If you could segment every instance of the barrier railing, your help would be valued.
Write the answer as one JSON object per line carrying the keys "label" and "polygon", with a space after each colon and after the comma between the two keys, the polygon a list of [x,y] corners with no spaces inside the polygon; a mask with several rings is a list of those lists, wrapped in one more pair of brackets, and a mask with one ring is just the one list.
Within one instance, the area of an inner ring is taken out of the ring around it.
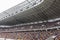
{"label": "barrier railing", "polygon": [[31,29],[32,28],[24,29],[17,29],[19,28],[15,29],[7,29],[3,30],[3,28],[0,32],[17,32],[28,31],[39,31],[40,30],[41,31],[46,30],[44,31],[51,30],[55,30],[53,29],[60,30],[60,26],[56,26],[54,27],[46,28],[42,28],[36,29],[38,28],[34,29],[35,28]]}

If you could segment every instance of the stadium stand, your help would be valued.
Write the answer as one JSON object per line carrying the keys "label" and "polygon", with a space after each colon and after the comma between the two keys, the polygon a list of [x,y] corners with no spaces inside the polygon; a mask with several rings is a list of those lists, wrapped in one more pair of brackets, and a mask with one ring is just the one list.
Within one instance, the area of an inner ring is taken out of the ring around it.
{"label": "stadium stand", "polygon": [[[45,22],[45,23],[43,22],[44,23],[30,24],[30,25],[22,25],[22,26],[19,25],[19,26],[15,26],[11,28],[11,27],[8,27],[8,28],[2,28],[2,30],[1,29],[0,30],[3,31],[0,33],[0,37],[2,37],[2,38],[11,38],[11,39],[16,39],[16,40],[47,40],[48,38],[52,36],[57,36],[54,38],[55,40],[59,40],[60,37],[59,37],[60,36],[60,26],[59,26],[59,21],[55,21],[55,22]],[[57,24],[57,25],[56,25]],[[20,27],[19,26],[20,26]],[[4,29],[4,30],[3,30]]]}
{"label": "stadium stand", "polygon": [[[19,4],[16,6],[3,12],[1,13],[3,14],[0,14],[1,15],[3,15],[2,19],[0,19],[0,38],[4,38],[4,40],[10,39],[13,40],[11,39],[16,40],[60,40],[60,0],[27,0],[23,2],[24,3]],[[7,15],[3,13],[8,13],[8,15]],[[12,14],[13,13],[13,15],[9,15]]]}

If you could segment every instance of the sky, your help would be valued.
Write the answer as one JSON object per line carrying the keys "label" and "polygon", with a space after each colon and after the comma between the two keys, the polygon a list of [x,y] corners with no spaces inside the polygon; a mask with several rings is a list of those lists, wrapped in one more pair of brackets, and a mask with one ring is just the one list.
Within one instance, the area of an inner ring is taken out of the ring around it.
{"label": "sky", "polygon": [[26,0],[0,0],[0,13],[16,5]]}

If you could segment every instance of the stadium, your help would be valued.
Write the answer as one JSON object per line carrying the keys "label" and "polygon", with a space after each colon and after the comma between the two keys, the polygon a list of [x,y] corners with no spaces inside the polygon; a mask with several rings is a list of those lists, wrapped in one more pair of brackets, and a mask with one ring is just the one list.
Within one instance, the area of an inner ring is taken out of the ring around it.
{"label": "stadium", "polygon": [[[0,40],[60,40],[60,0],[25,0],[25,1],[7,10],[1,13],[0,14]],[[4,39],[1,39],[2,38]]]}

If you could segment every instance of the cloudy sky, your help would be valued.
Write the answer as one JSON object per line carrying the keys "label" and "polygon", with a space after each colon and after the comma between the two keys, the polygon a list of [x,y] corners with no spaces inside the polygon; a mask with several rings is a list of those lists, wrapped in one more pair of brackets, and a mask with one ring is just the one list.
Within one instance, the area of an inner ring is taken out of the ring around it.
{"label": "cloudy sky", "polygon": [[0,0],[0,13],[16,5],[24,1],[25,0]]}

